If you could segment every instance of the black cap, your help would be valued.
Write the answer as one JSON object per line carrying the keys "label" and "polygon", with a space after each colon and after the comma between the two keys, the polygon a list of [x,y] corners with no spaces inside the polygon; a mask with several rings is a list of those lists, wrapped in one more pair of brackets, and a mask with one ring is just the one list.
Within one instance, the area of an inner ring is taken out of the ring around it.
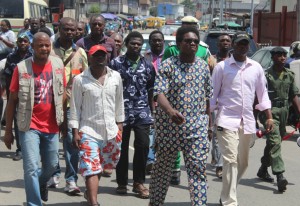
{"label": "black cap", "polygon": [[279,46],[274,48],[269,52],[273,55],[274,54],[284,54],[282,53],[287,54],[288,52],[286,50],[281,47],[280,48]]}
{"label": "black cap", "polygon": [[246,41],[250,42],[250,38],[248,34],[246,33],[248,32],[241,31],[239,32],[238,32],[234,35],[232,40],[234,43],[239,42],[243,40],[248,40]]}

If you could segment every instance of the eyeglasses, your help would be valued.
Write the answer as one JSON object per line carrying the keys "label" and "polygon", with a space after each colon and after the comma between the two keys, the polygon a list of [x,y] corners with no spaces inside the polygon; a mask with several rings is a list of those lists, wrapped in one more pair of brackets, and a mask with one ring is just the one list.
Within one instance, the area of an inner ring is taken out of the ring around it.
{"label": "eyeglasses", "polygon": [[184,39],[183,41],[188,44],[191,44],[192,42],[198,45],[199,44],[199,40],[197,39]]}

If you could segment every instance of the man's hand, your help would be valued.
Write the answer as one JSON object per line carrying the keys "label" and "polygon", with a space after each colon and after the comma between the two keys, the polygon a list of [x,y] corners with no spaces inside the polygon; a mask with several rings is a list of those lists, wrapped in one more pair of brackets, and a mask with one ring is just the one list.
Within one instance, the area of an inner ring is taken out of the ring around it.
{"label": "man's hand", "polygon": [[274,128],[274,120],[272,119],[267,119],[266,122],[266,131],[267,133],[271,132]]}
{"label": "man's hand", "polygon": [[185,122],[185,118],[181,113],[174,109],[170,110],[172,111],[167,112],[167,113],[173,122],[177,124],[178,125],[180,125],[184,123]]}
{"label": "man's hand", "polygon": [[66,121],[64,121],[60,126],[60,130],[62,137],[63,138],[67,138],[68,129]]}
{"label": "man's hand", "polygon": [[117,123],[118,128],[122,133],[123,131],[123,123]]}
{"label": "man's hand", "polygon": [[73,143],[73,146],[78,149],[80,149],[80,143],[81,139],[79,134],[77,133],[79,132],[75,132],[74,134],[73,132],[73,141],[72,139]]}
{"label": "man's hand", "polygon": [[209,141],[211,141],[213,137],[213,132],[212,131],[208,131],[208,137]]}
{"label": "man's hand", "polygon": [[11,130],[9,131],[5,131],[4,140],[4,142],[6,146],[10,151],[11,149],[11,145],[13,145],[14,141],[14,137],[12,132]]}

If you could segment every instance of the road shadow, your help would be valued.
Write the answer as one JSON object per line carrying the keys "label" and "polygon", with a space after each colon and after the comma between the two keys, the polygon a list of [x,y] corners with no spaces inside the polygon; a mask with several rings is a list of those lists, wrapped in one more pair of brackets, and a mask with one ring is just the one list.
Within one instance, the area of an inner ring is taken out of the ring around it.
{"label": "road shadow", "polygon": [[15,151],[3,151],[1,152],[0,153],[0,158],[5,158],[12,159],[15,154]]}
{"label": "road shadow", "polygon": [[[268,182],[269,186],[263,185],[260,183],[267,183],[257,178],[250,178],[248,179],[242,179],[239,184],[252,187],[257,189],[264,190],[268,190],[274,193],[275,194],[282,194],[282,192],[279,192],[277,186],[276,179],[274,182],[270,183],[269,184]],[[295,185],[294,183],[290,183],[289,181],[288,185]]]}

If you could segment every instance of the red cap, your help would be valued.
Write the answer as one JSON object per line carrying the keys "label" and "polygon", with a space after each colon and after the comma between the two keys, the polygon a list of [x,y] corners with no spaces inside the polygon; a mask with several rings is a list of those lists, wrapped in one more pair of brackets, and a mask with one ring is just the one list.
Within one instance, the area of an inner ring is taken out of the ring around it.
{"label": "red cap", "polygon": [[92,55],[98,51],[102,51],[106,53],[107,53],[107,51],[105,47],[100,45],[94,45],[96,46],[92,46],[90,49],[88,54],[91,55]]}

